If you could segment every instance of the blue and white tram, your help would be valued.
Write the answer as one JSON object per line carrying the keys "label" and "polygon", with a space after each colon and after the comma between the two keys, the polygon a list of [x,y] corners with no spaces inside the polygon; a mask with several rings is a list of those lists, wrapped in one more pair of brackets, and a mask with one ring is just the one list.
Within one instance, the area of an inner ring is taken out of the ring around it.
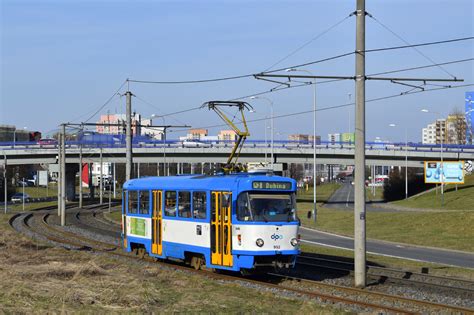
{"label": "blue and white tram", "polygon": [[228,175],[193,175],[166,177],[149,177],[129,180],[124,185],[122,212],[122,236],[124,249],[129,252],[133,251],[140,255],[147,253],[153,257],[165,259],[182,259],[197,269],[202,267],[246,272],[267,267],[290,268],[294,266],[296,257],[299,253],[299,221],[296,214],[296,182],[289,178],[259,174],[239,173]]}

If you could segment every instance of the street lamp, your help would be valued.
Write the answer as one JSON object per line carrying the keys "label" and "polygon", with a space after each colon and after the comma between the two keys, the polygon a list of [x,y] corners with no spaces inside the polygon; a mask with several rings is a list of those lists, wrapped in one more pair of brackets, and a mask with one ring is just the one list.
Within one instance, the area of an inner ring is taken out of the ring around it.
{"label": "street lamp", "polygon": [[271,109],[271,164],[272,172],[274,169],[274,124],[274,112],[273,101],[266,97],[262,96],[253,96],[249,98],[252,99],[262,99],[268,101]]}
{"label": "street lamp", "polygon": [[[157,114],[152,114],[151,117],[151,119],[158,117],[162,119],[163,121],[163,139],[162,137],[163,145],[163,172],[165,176],[169,175],[169,172],[167,172],[166,153],[166,126],[165,126],[166,124],[164,116],[156,115]],[[150,125],[152,125],[152,121],[150,121]]]}
{"label": "street lamp", "polygon": [[[441,180],[441,204],[443,207],[444,203],[444,174],[443,155],[443,137],[446,133],[446,125],[445,128],[444,133],[441,132],[443,128],[440,128],[440,148],[441,170],[440,174]],[[441,120],[441,114],[437,112],[431,111],[427,109],[422,109],[421,112],[428,113],[430,113],[436,115],[438,120]]]}
{"label": "street lamp", "polygon": [[[408,199],[408,171],[407,173],[408,166],[408,162],[407,164],[408,158],[407,159],[408,152],[407,154],[408,149],[407,132],[407,127],[405,127],[405,199]],[[391,127],[397,127],[397,125],[392,123],[388,125]]]}
{"label": "street lamp", "polygon": [[[314,79],[312,83],[314,87],[313,90],[313,214],[314,220],[316,223],[317,199],[316,195],[317,173],[316,149],[316,143],[317,145],[316,138],[316,79]],[[313,73],[307,70],[292,68],[284,70],[287,72],[294,72],[296,71],[305,72],[313,76]]]}
{"label": "street lamp", "polygon": [[[265,116],[265,126],[264,135],[265,153],[265,165],[267,165],[267,153],[268,149],[267,140],[267,130],[269,127],[267,126],[267,122],[268,116]],[[252,109],[251,108],[250,113],[256,113],[258,112],[254,109]]]}

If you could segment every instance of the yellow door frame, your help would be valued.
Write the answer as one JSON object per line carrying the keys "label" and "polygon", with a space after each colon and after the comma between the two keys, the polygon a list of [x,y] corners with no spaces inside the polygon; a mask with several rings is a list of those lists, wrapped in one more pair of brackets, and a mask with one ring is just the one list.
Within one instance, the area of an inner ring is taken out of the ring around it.
{"label": "yellow door frame", "polygon": [[[227,266],[231,267],[233,265],[233,261],[231,252],[232,232],[231,234],[232,227],[231,218],[232,192],[214,191],[211,193],[213,198],[211,198],[213,204],[211,205],[215,210],[214,214],[211,211],[211,239],[211,244],[215,244],[211,248],[211,263],[215,265]],[[223,200],[227,195],[228,201],[227,206],[223,206]]]}
{"label": "yellow door frame", "polygon": [[162,222],[163,210],[162,212],[163,205],[162,198],[163,194],[162,191],[153,191],[153,200],[152,223],[152,254],[162,255]]}

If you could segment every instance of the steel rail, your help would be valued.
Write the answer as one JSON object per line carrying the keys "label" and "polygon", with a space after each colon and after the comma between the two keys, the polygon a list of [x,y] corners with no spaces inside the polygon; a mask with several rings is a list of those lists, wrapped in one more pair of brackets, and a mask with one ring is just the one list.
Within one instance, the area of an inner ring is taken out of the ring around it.
{"label": "steel rail", "polygon": [[[160,262],[162,265],[176,269],[194,272],[214,278],[228,280],[233,282],[238,281],[265,286],[280,290],[289,291],[302,295],[313,297],[328,301],[361,306],[379,310],[384,310],[392,312],[410,314],[415,312],[404,309],[364,302],[342,297],[334,296],[317,292],[294,288],[250,279],[246,279],[239,277],[220,274],[211,273],[199,270],[194,270],[184,266]],[[472,313],[474,310],[466,308],[415,300],[410,299],[398,296],[393,296],[382,293],[346,287],[339,288],[335,285],[323,284],[326,286],[341,290],[351,290],[352,292],[398,300],[402,299],[409,303],[427,306],[433,308],[448,310],[452,310],[465,313]],[[93,250],[105,253],[112,255],[131,258],[137,258],[137,256],[132,256],[126,253],[115,251],[111,251],[100,247],[96,248],[92,246],[86,246]],[[54,242],[62,244],[74,245],[83,249],[84,245],[67,239],[59,239],[51,236],[47,236],[48,239],[53,239]],[[111,246],[111,244],[94,240],[89,238],[81,237],[84,242]],[[321,286],[322,284],[318,282],[305,279],[300,279],[294,278],[294,280],[301,281]],[[35,214],[31,213],[26,215],[23,222],[28,228],[33,229],[25,223]],[[48,214],[43,215],[43,224],[49,225],[46,219]],[[74,239],[78,239],[78,234],[67,232],[68,235],[73,235]],[[147,256],[144,260],[151,261],[157,260]],[[54,232],[64,233],[64,231],[53,228]],[[289,278],[288,276],[277,275],[277,276]]]}
{"label": "steel rail", "polygon": [[[421,286],[427,286],[449,290],[454,290],[474,294],[474,282],[467,280],[455,278],[439,276],[407,271],[399,270],[392,268],[379,267],[368,265],[367,268],[368,272],[368,276],[373,278],[376,280],[381,278],[392,283],[396,283],[415,284]],[[297,261],[297,264],[313,267],[318,267],[333,270],[353,273],[353,263],[335,260],[321,258],[311,257],[300,255],[297,260],[302,259],[317,261],[321,261],[332,264],[347,265],[347,267],[340,268],[333,266],[315,263],[308,263]],[[450,281],[465,285],[468,287],[452,286],[444,284],[429,282],[407,278],[405,276],[415,276],[433,280],[438,280],[443,282]],[[386,274],[388,272],[397,273],[402,277],[398,277]],[[376,271],[380,273],[373,273]]]}

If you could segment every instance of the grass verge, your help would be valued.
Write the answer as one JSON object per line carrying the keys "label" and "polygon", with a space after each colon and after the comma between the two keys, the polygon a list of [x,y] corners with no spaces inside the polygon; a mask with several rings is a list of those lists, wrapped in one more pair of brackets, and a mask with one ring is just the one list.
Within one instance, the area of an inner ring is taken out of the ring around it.
{"label": "grass verge", "polygon": [[392,204],[409,208],[431,209],[452,210],[474,210],[474,175],[465,176],[465,183],[458,186],[457,192],[455,185],[445,185],[444,196],[444,206],[441,205],[441,196],[440,191],[432,191],[422,195],[416,196],[403,200],[392,202]]}
{"label": "grass verge", "polygon": [[276,295],[272,292],[263,291],[231,283],[215,281],[202,276],[181,272],[172,272],[167,268],[121,259],[114,259],[104,255],[94,254],[90,252],[70,251],[60,248],[56,248],[30,240],[9,228],[8,221],[9,216],[1,214],[0,219],[0,282],[2,286],[0,293],[1,312],[10,313],[97,313],[123,312],[144,313],[198,312],[215,313],[312,313],[316,314],[333,313],[333,310],[319,306],[313,302]]}
{"label": "grass verge", "polygon": [[[474,252],[474,228],[474,212],[468,211],[463,212],[367,212],[367,237],[370,238],[423,246],[428,246]],[[318,211],[318,221],[316,224],[310,219],[306,218],[307,211],[311,209],[311,205],[299,202],[298,207],[299,216],[304,226],[312,227],[325,231],[351,236],[353,235],[354,223],[353,211],[331,209],[320,207]]]}

